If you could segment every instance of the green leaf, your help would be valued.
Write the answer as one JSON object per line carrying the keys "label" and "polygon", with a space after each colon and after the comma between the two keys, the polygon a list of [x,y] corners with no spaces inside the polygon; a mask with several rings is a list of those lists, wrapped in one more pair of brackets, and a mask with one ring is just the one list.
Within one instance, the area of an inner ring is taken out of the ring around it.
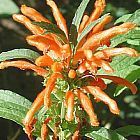
{"label": "green leaf", "polygon": [[44,29],[45,29],[45,33],[43,34],[50,34],[50,33],[54,34],[58,37],[58,41],[59,39],[63,44],[67,44],[68,42],[65,34],[64,31],[63,31],[56,25],[51,23],[43,22],[32,22],[33,24],[38,26]]}
{"label": "green leaf", "polygon": [[21,125],[22,125],[22,121],[31,105],[31,102],[26,99],[23,97],[11,91],[5,90],[0,90],[0,117],[11,120]]}
{"label": "green leaf", "polygon": [[[129,75],[127,74],[129,74],[133,71],[139,69],[140,67],[136,65],[132,65],[139,60],[140,60],[140,57],[131,57],[123,55],[118,56],[114,57],[111,63],[110,64],[114,70],[114,72],[107,75],[111,75],[118,76],[123,78],[127,78],[125,77]],[[105,73],[101,68],[99,71],[99,74],[105,74]],[[109,83],[111,82],[106,82]]]}
{"label": "green leaf", "polygon": [[83,15],[88,3],[89,3],[90,0],[83,0],[78,8],[72,21],[72,25],[73,25],[76,27],[77,31],[78,31],[80,23],[82,19]]}
{"label": "green leaf", "polygon": [[[7,90],[0,90],[0,117],[10,120],[11,120],[22,126],[23,126],[23,123],[22,122],[25,117],[27,112],[30,108],[32,103],[30,101],[23,97],[11,91]],[[41,126],[39,125],[42,123],[38,122],[37,122],[35,126],[35,132],[34,130],[33,135],[38,136],[40,136],[40,130]]]}
{"label": "green leaf", "polygon": [[19,8],[17,6],[13,1],[14,0],[0,0],[0,17],[2,15],[3,16],[7,15],[11,15],[15,13],[18,13],[19,12]]}
{"label": "green leaf", "polygon": [[78,38],[77,41],[80,42],[84,36],[88,34],[94,26],[95,26],[99,23],[108,15],[110,14],[106,14],[104,15],[100,18],[89,24],[82,32]]}
{"label": "green leaf", "polygon": [[76,50],[76,48],[75,48],[77,44],[78,31],[77,30],[75,25],[71,25],[70,33],[69,36],[69,40],[72,52],[73,56],[75,54]]}
{"label": "green leaf", "polygon": [[78,8],[72,21],[72,24],[70,28],[69,40],[73,55],[75,54],[76,48],[75,48],[77,43],[78,31],[80,23],[82,19],[83,15],[88,3],[89,3],[90,0],[83,0]]}
{"label": "green leaf", "polygon": [[125,138],[119,134],[114,131],[110,130],[107,129],[102,127],[103,128],[97,128],[91,132],[86,134],[85,135],[85,136],[95,140],[126,140],[126,138]]}
{"label": "green leaf", "polygon": [[139,46],[140,44],[140,39],[128,39],[127,42],[129,44]]}
{"label": "green leaf", "polygon": [[127,137],[131,135],[135,135],[140,136],[140,126],[132,125],[127,125],[129,126],[125,126],[117,129],[114,131],[125,137]]}
{"label": "green leaf", "polygon": [[133,14],[128,14],[123,16],[116,20],[115,24],[117,24],[123,22],[132,22],[138,24],[136,25],[140,25],[140,9],[136,10]]}
{"label": "green leaf", "polygon": [[124,15],[116,20],[114,24],[115,24],[115,25],[119,23],[125,22],[133,15],[131,14],[128,14]]}
{"label": "green leaf", "polygon": [[136,28],[132,30],[127,33],[121,35],[117,35],[117,36],[111,39],[111,43],[110,47],[114,47],[122,43],[127,42],[128,44],[135,45],[139,45],[140,43],[140,28]]}
{"label": "green leaf", "polygon": [[137,9],[133,15],[132,13],[132,15],[128,20],[127,18],[126,22],[132,22],[138,24],[136,25],[140,25],[140,9],[138,9],[138,11]]}
{"label": "green leaf", "polygon": [[3,61],[7,60],[16,59],[18,58],[30,60],[30,61],[35,62],[35,61],[40,55],[36,52],[32,50],[28,49],[15,49],[10,51],[4,52],[3,51],[0,55],[0,62]]}
{"label": "green leaf", "polygon": [[[136,80],[140,78],[140,66],[139,68],[133,71],[129,74],[128,75],[128,76],[124,78],[131,82],[135,82]],[[127,88],[126,87],[118,86],[117,87],[115,91],[114,95],[117,96],[123,91]]]}

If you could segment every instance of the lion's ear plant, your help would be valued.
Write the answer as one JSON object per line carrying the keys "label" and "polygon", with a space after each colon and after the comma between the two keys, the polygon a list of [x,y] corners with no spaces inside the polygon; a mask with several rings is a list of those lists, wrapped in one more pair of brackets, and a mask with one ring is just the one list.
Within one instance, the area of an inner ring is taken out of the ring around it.
{"label": "lion's ear plant", "polygon": [[[132,94],[137,94],[137,87],[132,82],[136,81],[140,75],[140,67],[135,63],[140,59],[139,54],[134,48],[138,47],[140,44],[140,30],[139,26],[140,16],[140,10],[138,10],[133,14],[126,15],[118,19],[113,27],[106,29],[105,26],[112,21],[112,17],[109,13],[101,16],[106,6],[105,0],[95,0],[94,9],[90,16],[84,13],[87,6],[90,0],[83,0],[78,8],[72,21],[70,29],[68,31],[65,19],[53,0],[46,0],[47,3],[51,8],[56,24],[53,23],[44,17],[34,9],[22,4],[21,9],[22,14],[14,14],[12,19],[26,26],[34,35],[28,35],[26,39],[29,44],[37,48],[40,52],[40,54],[30,49],[16,49],[9,51],[0,53],[0,70],[4,69],[8,67],[16,67],[22,70],[32,70],[38,75],[43,77],[44,79],[42,91],[38,94],[33,104],[23,97],[8,90],[0,90],[0,116],[4,118],[12,120],[23,126],[25,132],[30,140],[33,140],[33,135],[41,138],[42,140],[51,139],[69,140],[70,139],[77,140],[82,139],[82,137],[100,140],[101,139],[124,140],[126,135],[121,132],[131,129],[137,135],[140,130],[138,126],[128,126],[115,130],[108,130],[104,127],[99,127],[103,120],[101,120],[95,112],[103,112],[95,105],[102,101],[114,115],[120,115],[120,110],[116,101],[109,96],[105,91],[107,89],[107,85],[112,82],[119,85],[115,91],[114,96],[118,96],[127,87],[131,90]],[[131,135],[133,132],[127,132]]]}

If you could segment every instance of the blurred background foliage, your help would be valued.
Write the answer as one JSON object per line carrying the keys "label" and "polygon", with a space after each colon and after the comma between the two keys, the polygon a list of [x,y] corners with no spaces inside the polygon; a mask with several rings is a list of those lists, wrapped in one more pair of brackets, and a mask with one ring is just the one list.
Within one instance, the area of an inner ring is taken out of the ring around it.
{"label": "blurred background foliage", "polygon": [[[0,0],[0,52],[14,49],[15,48],[27,48],[36,49],[26,43],[25,37],[31,33],[23,26],[13,20],[11,14],[20,12],[19,7],[23,4],[33,7],[37,10],[41,12],[47,18],[54,22],[54,20],[49,7],[45,5],[45,0]],[[136,125],[140,124],[140,102],[139,104],[140,99],[140,95],[132,96],[127,89],[126,91],[124,91],[128,94],[122,94],[116,98],[119,104],[120,109],[122,110],[120,117],[115,116],[109,113],[107,108],[101,104],[95,106],[100,109],[104,111],[101,111],[99,118],[103,120],[102,125],[104,125],[108,128],[114,129],[129,124],[136,124]],[[32,73],[26,72],[21,71],[14,68],[8,68],[8,69],[0,72],[0,89],[8,89],[20,94],[21,95],[32,101],[34,100],[37,94],[41,89],[43,80]],[[136,10],[140,8],[140,0],[106,0],[107,4],[105,13],[108,12],[114,16],[114,20],[123,15],[128,13],[132,13]],[[17,140],[27,139],[21,127],[13,122],[2,119],[0,119],[0,140]],[[73,0],[55,0],[61,10],[67,21],[68,26],[70,26],[71,21],[77,8],[81,1]],[[93,4],[94,0],[91,0],[87,9],[87,13],[91,12],[93,8]],[[109,93],[113,96],[114,85],[110,84],[107,93]],[[140,91],[140,81],[137,81],[136,84]],[[135,139],[133,140],[139,139],[135,137],[131,137],[128,139]]]}

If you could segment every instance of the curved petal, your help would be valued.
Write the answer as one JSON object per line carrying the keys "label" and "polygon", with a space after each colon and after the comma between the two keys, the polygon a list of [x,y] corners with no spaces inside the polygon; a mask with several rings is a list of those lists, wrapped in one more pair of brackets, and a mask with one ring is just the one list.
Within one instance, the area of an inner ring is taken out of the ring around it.
{"label": "curved petal", "polygon": [[26,38],[26,39],[29,44],[33,46],[37,47],[38,50],[42,51],[47,50],[45,51],[49,50],[60,51],[60,48],[56,42],[55,44],[55,41],[50,38],[45,37],[47,36],[39,35],[31,35]]}
{"label": "curved petal", "polygon": [[14,20],[25,25],[27,29],[28,29],[34,34],[43,34],[44,32],[44,30],[37,26],[32,24],[30,20],[25,16],[20,14],[14,14],[13,17]]}
{"label": "curved petal", "polygon": [[112,21],[112,16],[109,15],[107,16],[99,23],[94,27],[90,33],[87,38],[91,37],[92,35],[101,31],[104,29],[105,25]]}
{"label": "curved petal", "polygon": [[103,90],[104,90],[108,87],[107,86],[104,81],[100,78],[96,78],[88,83],[90,84],[88,85],[93,86],[97,86],[101,88]]}
{"label": "curved petal", "polygon": [[28,43],[29,44],[36,47],[38,50],[43,51],[44,54],[49,51],[52,51],[56,58],[59,58],[57,57],[61,58],[62,56],[60,48],[58,44],[53,40],[44,36],[40,35],[30,35],[32,36],[28,36],[26,39]]}
{"label": "curved petal", "polygon": [[33,129],[33,125],[32,122],[34,119],[35,112],[37,112],[43,104],[44,102],[43,103],[44,99],[45,89],[41,91],[36,98],[33,103],[30,109],[27,113],[24,119],[23,118],[23,123],[25,126],[24,130],[26,134],[27,134],[30,139],[31,139],[31,134]]}
{"label": "curved petal", "polygon": [[100,59],[108,59],[113,56],[124,54],[128,55],[132,57],[136,57],[140,55],[136,52],[138,51],[135,51],[135,50],[131,48],[124,47],[122,48],[109,48],[99,51],[98,52],[94,54],[94,56]]}
{"label": "curved petal", "polygon": [[96,99],[99,101],[102,101],[109,106],[110,111],[115,114],[119,114],[120,112],[120,111],[115,100],[111,99],[106,93],[102,91],[99,87],[95,86],[87,86],[82,89],[84,89],[89,93],[91,93],[95,98]]}
{"label": "curved petal", "polygon": [[47,110],[50,106],[51,104],[51,98],[50,97],[51,93],[55,86],[55,81],[56,83],[57,78],[62,78],[62,75],[59,73],[53,73],[49,78],[47,81],[45,90],[44,103],[44,104]]}
{"label": "curved petal", "polygon": [[20,61],[9,61],[1,62],[0,65],[0,69],[3,69],[9,67],[16,67],[21,69],[22,70],[27,70],[25,69],[29,70],[32,70],[38,74],[39,75],[45,77],[48,72],[48,71],[42,68],[30,63],[26,61],[22,61],[18,60]]}
{"label": "curved petal", "polygon": [[49,20],[42,16],[39,12],[34,9],[30,7],[25,6],[27,5],[22,5],[21,8],[21,12],[26,16],[35,21],[39,22],[43,21],[44,22],[51,23]]}
{"label": "curved petal", "polygon": [[99,33],[93,35],[89,38],[87,40],[84,44],[82,48],[78,49],[81,50],[82,50],[91,49],[94,53],[96,49],[102,45],[104,45],[110,41],[110,39],[119,34],[123,34],[127,32],[131,29],[133,29],[136,25],[133,23],[128,22],[126,23],[121,24],[123,25],[113,27],[109,29],[103,31]]}
{"label": "curved petal", "polygon": [[57,6],[53,0],[46,0],[48,5],[52,8],[53,15],[57,23],[57,24],[61,30],[63,30],[67,37],[68,39],[68,32],[65,18],[63,16]]}
{"label": "curved petal", "polygon": [[95,4],[94,5],[95,9],[94,10],[91,14],[85,26],[86,27],[92,22],[100,17],[105,8],[106,4],[105,0],[96,0]]}
{"label": "curved petal", "polygon": [[49,129],[48,129],[47,125],[51,119],[52,118],[49,118],[45,119],[45,120],[42,125],[41,130],[41,140],[46,140],[49,133]]}
{"label": "curved petal", "polygon": [[136,94],[137,90],[137,87],[132,83],[127,80],[120,77],[115,76],[103,75],[98,75],[97,77],[111,80],[115,83],[119,84],[120,85],[126,86],[131,89],[132,93],[135,94]]}
{"label": "curved petal", "polygon": [[98,121],[97,116],[94,112],[94,111],[91,100],[80,90],[76,90],[78,91],[75,91],[75,93],[78,97],[80,101],[83,108],[89,116],[90,118],[90,122],[92,126],[99,126],[99,122]]}

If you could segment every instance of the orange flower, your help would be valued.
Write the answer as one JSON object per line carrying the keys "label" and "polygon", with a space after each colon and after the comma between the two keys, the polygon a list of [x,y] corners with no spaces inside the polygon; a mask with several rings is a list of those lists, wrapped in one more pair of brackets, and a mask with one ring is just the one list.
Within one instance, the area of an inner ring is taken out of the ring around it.
{"label": "orange flower", "polygon": [[[63,44],[57,37],[56,33],[49,33],[45,34],[45,30],[37,25],[32,24],[32,20],[35,21],[40,22],[42,21],[51,24],[51,22],[34,9],[24,5],[20,8],[23,14],[14,14],[13,17],[14,20],[23,24],[34,34],[27,37],[27,41],[30,45],[35,46],[38,50],[42,52],[42,56],[38,57],[35,62],[35,65],[28,62],[19,60],[20,61],[8,61],[0,63],[0,69],[6,68],[10,66],[19,68],[23,70],[30,69],[34,71],[39,75],[44,77],[46,79],[47,72],[46,68],[51,70],[50,74],[45,85],[45,89],[38,95],[27,114],[23,121],[25,128],[25,132],[28,136],[30,140],[32,139],[31,135],[33,130],[34,120],[35,120],[34,115],[41,107],[43,104],[48,110],[51,105],[51,94],[55,87],[56,82],[58,78],[65,80],[71,85],[76,79],[80,80],[85,77],[85,78],[90,77],[85,85],[76,85],[70,88],[66,93],[66,102],[67,112],[65,117],[67,121],[72,121],[74,117],[73,113],[75,101],[75,94],[80,101],[83,108],[89,116],[91,125],[94,126],[98,126],[99,124],[98,120],[93,107],[91,101],[86,94],[88,93],[92,94],[97,101],[102,101],[107,104],[111,112],[115,114],[119,114],[119,109],[115,100],[111,99],[103,90],[107,87],[103,79],[109,79],[116,83],[129,87],[133,93],[136,93],[137,89],[135,85],[124,79],[118,77],[106,75],[97,75],[98,68],[102,68],[106,72],[111,73],[114,71],[110,64],[109,58],[117,55],[124,54],[134,57],[138,56],[138,53],[133,49],[125,47],[121,48],[107,48],[97,52],[97,48],[110,42],[110,39],[119,34],[123,34],[136,27],[134,23],[127,22],[103,31],[105,25],[111,21],[112,17],[108,16],[102,21],[95,26],[82,40],[78,45],[78,48],[73,56],[72,53],[72,49],[70,46],[68,32],[65,19],[58,8],[53,0],[47,0],[47,4],[51,7],[58,28],[62,30],[66,36],[67,40],[67,44]],[[90,16],[86,15],[83,18],[78,30],[79,34],[92,22],[99,18],[104,10],[106,5],[105,0],[96,0],[95,5],[95,9]],[[43,123],[42,132],[42,139],[45,139],[46,137],[45,133],[48,133],[46,123]],[[81,74],[84,76],[81,78]]]}

